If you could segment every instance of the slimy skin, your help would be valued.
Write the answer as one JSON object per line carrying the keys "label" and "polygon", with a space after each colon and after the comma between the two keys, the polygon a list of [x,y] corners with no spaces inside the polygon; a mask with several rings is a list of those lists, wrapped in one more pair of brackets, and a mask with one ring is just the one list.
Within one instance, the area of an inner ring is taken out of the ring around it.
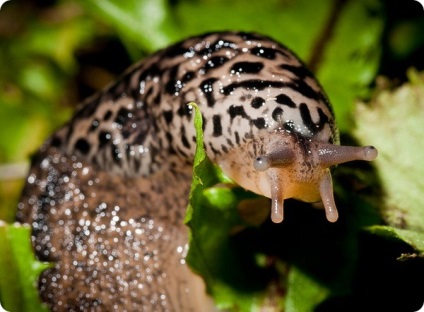
{"label": "slimy skin", "polygon": [[271,217],[274,222],[283,221],[283,199],[294,198],[308,202],[323,201],[328,221],[335,222],[338,216],[333,196],[332,183],[329,167],[352,160],[372,160],[378,155],[374,147],[340,147],[332,109],[318,82],[299,59],[287,48],[269,38],[256,34],[236,32],[219,32],[190,38],[158,52],[136,64],[114,83],[82,103],[71,120],[48,139],[35,156],[19,206],[16,220],[32,225],[32,244],[39,260],[55,262],[55,267],[44,272],[39,279],[39,294],[53,311],[71,310],[168,311],[206,311],[215,309],[204,292],[202,281],[189,270],[185,263],[187,248],[187,229],[183,223],[191,179],[191,167],[195,150],[195,134],[192,109],[187,103],[196,102],[204,119],[204,143],[207,154],[231,178],[243,187],[271,199]]}

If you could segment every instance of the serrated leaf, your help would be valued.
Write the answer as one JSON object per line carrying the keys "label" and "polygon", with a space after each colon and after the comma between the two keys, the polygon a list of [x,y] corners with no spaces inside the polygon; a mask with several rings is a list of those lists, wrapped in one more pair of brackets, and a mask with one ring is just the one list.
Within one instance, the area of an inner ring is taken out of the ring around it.
{"label": "serrated leaf", "polygon": [[30,234],[31,230],[29,226],[13,224],[9,225],[0,220],[0,301],[5,309],[9,311],[25,311],[44,312],[48,311],[45,305],[41,303],[38,295],[37,282],[40,273],[51,266],[50,264],[41,262],[35,259],[30,240]]}

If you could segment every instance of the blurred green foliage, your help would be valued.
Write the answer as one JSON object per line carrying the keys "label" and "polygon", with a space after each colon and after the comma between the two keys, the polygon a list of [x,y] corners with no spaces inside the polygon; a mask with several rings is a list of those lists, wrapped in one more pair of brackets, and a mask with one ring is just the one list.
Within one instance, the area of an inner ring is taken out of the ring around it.
{"label": "blurred green foliage", "polygon": [[[0,220],[13,221],[16,204],[30,157],[48,136],[69,118],[75,105],[88,95],[98,90],[133,62],[164,46],[188,36],[215,30],[232,29],[258,32],[271,36],[294,50],[316,74],[333,104],[343,138],[351,141],[356,124],[360,131],[354,133],[368,144],[383,131],[383,142],[387,135],[384,124],[374,128],[373,136],[367,136],[367,126],[358,122],[358,116],[373,116],[372,122],[378,125],[382,112],[378,110],[370,115],[362,115],[355,110],[355,101],[360,98],[367,99],[374,93],[377,75],[383,74],[396,83],[405,81],[408,67],[424,68],[424,32],[424,16],[422,8],[417,1],[351,0],[271,0],[256,2],[217,0],[102,0],[58,0],[23,2],[12,0],[5,3],[0,11]],[[288,290],[285,303],[286,311],[307,311],[315,307],[317,311],[336,310],[341,297],[348,303],[351,297],[343,297],[347,292],[360,293],[365,279],[359,277],[375,268],[371,265],[360,266],[361,261],[367,261],[374,250],[379,250],[384,263],[387,250],[406,250],[408,254],[423,252],[415,242],[419,241],[421,234],[371,227],[365,235],[360,231],[383,221],[373,213],[380,205],[358,198],[355,189],[345,177],[353,174],[355,184],[378,183],[378,177],[370,177],[370,170],[361,171],[347,166],[334,175],[339,182],[335,187],[340,201],[355,211],[349,218],[348,224],[337,225],[332,229],[320,222],[289,223],[268,235],[279,237],[278,243],[285,246],[285,255],[280,257],[295,265],[283,283]],[[401,181],[392,175],[381,174],[382,185],[392,192],[403,189],[392,197],[397,210],[402,197],[411,198],[404,189],[388,182]],[[418,208],[407,219],[417,229],[422,229],[422,222],[415,217],[422,214],[422,205],[415,204]],[[421,142],[416,137],[414,142],[402,148],[405,156],[416,151],[409,151]],[[412,176],[415,182],[412,195],[421,194],[419,174]],[[295,242],[304,247],[299,251],[285,235],[297,235]],[[385,239],[395,237],[400,246],[386,245]],[[331,234],[341,237],[336,241],[344,246],[332,246]],[[412,106],[404,118],[417,114]],[[389,223],[399,214],[394,213],[384,220]],[[398,262],[386,268],[396,270],[400,268]],[[331,272],[337,272],[339,278],[327,278]],[[297,295],[304,289],[310,290],[302,298]],[[275,265],[283,271],[286,265],[282,262]],[[377,170],[389,172],[388,167],[384,165]],[[222,198],[231,198],[232,194],[220,194]],[[397,99],[388,102],[395,108]],[[375,248],[378,244],[385,245],[386,249]],[[314,260],[315,254],[326,255]],[[238,221],[231,218],[229,226]],[[294,218],[299,220],[303,217],[298,214]],[[371,234],[376,244],[372,243]]]}

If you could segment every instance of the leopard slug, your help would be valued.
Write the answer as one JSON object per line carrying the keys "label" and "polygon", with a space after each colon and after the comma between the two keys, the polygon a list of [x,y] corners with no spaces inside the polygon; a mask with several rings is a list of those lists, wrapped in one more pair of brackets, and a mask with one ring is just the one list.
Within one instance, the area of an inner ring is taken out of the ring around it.
{"label": "leopard slug", "polygon": [[187,230],[183,223],[191,177],[191,165],[195,151],[195,134],[193,122],[193,108],[186,103],[195,102],[200,108],[204,122],[204,143],[207,154],[230,178],[243,187],[271,199],[271,217],[274,222],[283,221],[283,199],[294,198],[308,202],[322,201],[328,221],[335,222],[338,216],[333,196],[330,166],[353,160],[374,160],[378,151],[372,146],[360,147],[340,146],[332,109],[320,85],[304,65],[289,49],[267,37],[258,34],[237,32],[218,32],[190,38],[160,51],[134,65],[117,81],[82,103],[71,120],[50,137],[34,157],[18,209],[17,220],[32,225],[32,244],[38,259],[56,263],[54,267],[43,272],[39,280],[39,294],[53,311],[93,310],[154,311],[205,311],[208,299],[204,294],[202,281],[187,268],[184,257],[187,251]]}

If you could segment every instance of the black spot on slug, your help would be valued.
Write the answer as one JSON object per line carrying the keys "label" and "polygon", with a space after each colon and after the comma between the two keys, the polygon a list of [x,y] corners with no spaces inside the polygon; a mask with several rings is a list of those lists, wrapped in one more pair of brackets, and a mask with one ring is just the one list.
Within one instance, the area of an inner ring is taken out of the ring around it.
{"label": "black spot on slug", "polygon": [[276,102],[280,104],[285,105],[289,107],[294,108],[296,107],[296,105],[289,96],[288,96],[284,94],[281,94],[276,97]]}
{"label": "black spot on slug", "polygon": [[[159,76],[161,75],[163,71],[159,68],[157,63],[152,63],[151,65],[141,72],[139,76],[137,81],[140,82],[148,80],[155,76]],[[140,68],[136,69],[139,70],[139,69]]]}
{"label": "black spot on slug", "polygon": [[112,112],[109,110],[108,110],[103,117],[104,122],[105,121],[109,120],[112,115]]}
{"label": "black spot on slug", "polygon": [[182,82],[185,83],[189,82],[190,81],[197,76],[195,74],[193,71],[189,71],[185,73],[181,79]]}
{"label": "black spot on slug", "polygon": [[318,123],[318,130],[321,130],[329,121],[329,119],[327,115],[323,112],[321,108],[318,108],[318,112],[320,119]]}
{"label": "black spot on slug", "polygon": [[316,100],[324,99],[321,93],[317,92],[309,85],[303,80],[299,79],[297,79],[292,82],[294,83],[289,83],[288,86],[289,87],[297,91],[304,96],[311,99]]}
{"label": "black spot on slug", "polygon": [[261,47],[255,47],[250,50],[250,53],[257,56],[262,58],[274,60],[275,59],[277,54],[280,54],[287,57],[289,56],[285,53],[283,51],[271,48]]}
{"label": "black spot on slug", "polygon": [[299,107],[301,117],[308,130],[314,133],[318,130],[319,130],[321,121],[318,122],[318,124],[315,124],[312,119],[309,108],[305,103],[301,103]]}
{"label": "black spot on slug", "polygon": [[165,132],[165,135],[167,139],[170,144],[173,142],[173,136],[170,132],[166,131],[168,132]]}
{"label": "black spot on slug", "polygon": [[184,104],[180,105],[177,111],[177,114],[181,117],[185,116],[191,118],[193,111],[193,110],[192,106],[186,104],[186,103],[182,103]]}
{"label": "black spot on slug", "polygon": [[259,91],[264,89],[267,88],[281,88],[285,86],[284,82],[275,81],[259,80],[254,79],[250,80],[246,80],[230,84],[222,89],[222,93],[225,95],[229,95],[236,90],[236,89],[241,88],[248,90],[255,90]]}
{"label": "black spot on slug", "polygon": [[279,66],[281,69],[286,70],[290,72],[295,76],[303,79],[307,77],[312,77],[312,75],[310,71],[304,66],[295,66],[284,63]]}
{"label": "black spot on slug", "polygon": [[216,56],[211,58],[206,62],[206,63],[204,67],[205,73],[209,70],[212,69],[220,67],[228,61],[228,58],[224,56]]}
{"label": "black spot on slug", "polygon": [[210,78],[203,81],[200,86],[201,91],[203,92],[207,101],[208,106],[210,107],[214,106],[215,101],[213,95],[213,83],[217,81],[217,79],[215,78]]}
{"label": "black spot on slug", "polygon": [[86,139],[80,138],[80,140],[79,138],[75,144],[75,149],[76,149],[82,153],[83,155],[87,155],[90,149],[90,146]]}
{"label": "black spot on slug", "polygon": [[252,123],[259,129],[261,129],[266,128],[266,124],[265,119],[260,117],[261,118],[259,118],[252,120]]}
{"label": "black spot on slug", "polygon": [[181,45],[172,46],[172,47],[165,50],[164,57],[168,58],[172,58],[183,55],[186,53],[190,52],[190,50],[189,48],[185,48],[184,46],[180,44]]}
{"label": "black spot on slug", "polygon": [[221,136],[222,134],[221,116],[218,115],[214,115],[212,119],[213,125],[213,136],[216,137]]}
{"label": "black spot on slug", "polygon": [[238,62],[234,64],[233,65],[230,70],[230,73],[237,73],[241,74],[244,73],[255,74],[260,72],[264,66],[262,62]]}
{"label": "black spot on slug", "polygon": [[227,142],[228,146],[233,147],[234,146],[233,142],[229,139],[227,137]]}
{"label": "black spot on slug", "polygon": [[274,109],[272,113],[272,117],[275,121],[280,122],[281,122],[283,114],[283,112],[284,112],[282,108],[278,107]]}
{"label": "black spot on slug", "polygon": [[161,94],[159,91],[156,96],[155,96],[153,100],[154,104],[159,105],[161,101]]}
{"label": "black spot on slug", "polygon": [[61,138],[56,136],[54,136],[51,141],[51,146],[53,147],[57,147],[61,146],[62,142]]}
{"label": "black spot on slug", "polygon": [[106,144],[108,144],[112,137],[110,133],[105,131],[101,131],[98,136],[99,144],[99,149],[103,148]]}
{"label": "black spot on slug", "polygon": [[131,111],[125,108],[121,108],[118,112],[114,121],[116,123],[122,126],[123,125],[127,122],[127,120],[131,118],[133,114],[132,113]]}
{"label": "black spot on slug", "polygon": [[246,113],[243,106],[241,106],[231,105],[228,110],[229,116],[230,114],[231,119],[233,119],[238,116],[240,116],[244,118],[249,118]]}
{"label": "black spot on slug", "polygon": [[173,111],[171,110],[167,110],[163,112],[163,117],[164,115],[165,120],[168,125],[171,124],[171,123],[173,119]]}
{"label": "black spot on slug", "polygon": [[110,147],[111,155],[113,160],[116,164],[120,164],[122,155],[121,154],[119,149],[117,145],[112,144]]}
{"label": "black spot on slug", "polygon": [[228,153],[228,149],[225,145],[221,145],[221,148],[224,153]]}
{"label": "black spot on slug", "polygon": [[235,135],[235,140],[237,145],[240,145],[240,137],[238,132],[236,131],[234,135]]}
{"label": "black spot on slug", "polygon": [[169,71],[168,82],[166,83],[164,88],[166,93],[172,95],[178,92],[179,92],[181,84],[182,83],[177,80],[177,75],[179,67],[177,66],[173,66]]}
{"label": "black spot on slug", "polygon": [[288,121],[283,124],[283,128],[288,131],[290,131],[290,132],[295,130],[295,126],[293,121],[291,120],[289,121]]}
{"label": "black spot on slug", "polygon": [[251,102],[251,106],[256,109],[260,108],[261,107],[265,104],[265,100],[263,98],[259,97],[255,97]]}

